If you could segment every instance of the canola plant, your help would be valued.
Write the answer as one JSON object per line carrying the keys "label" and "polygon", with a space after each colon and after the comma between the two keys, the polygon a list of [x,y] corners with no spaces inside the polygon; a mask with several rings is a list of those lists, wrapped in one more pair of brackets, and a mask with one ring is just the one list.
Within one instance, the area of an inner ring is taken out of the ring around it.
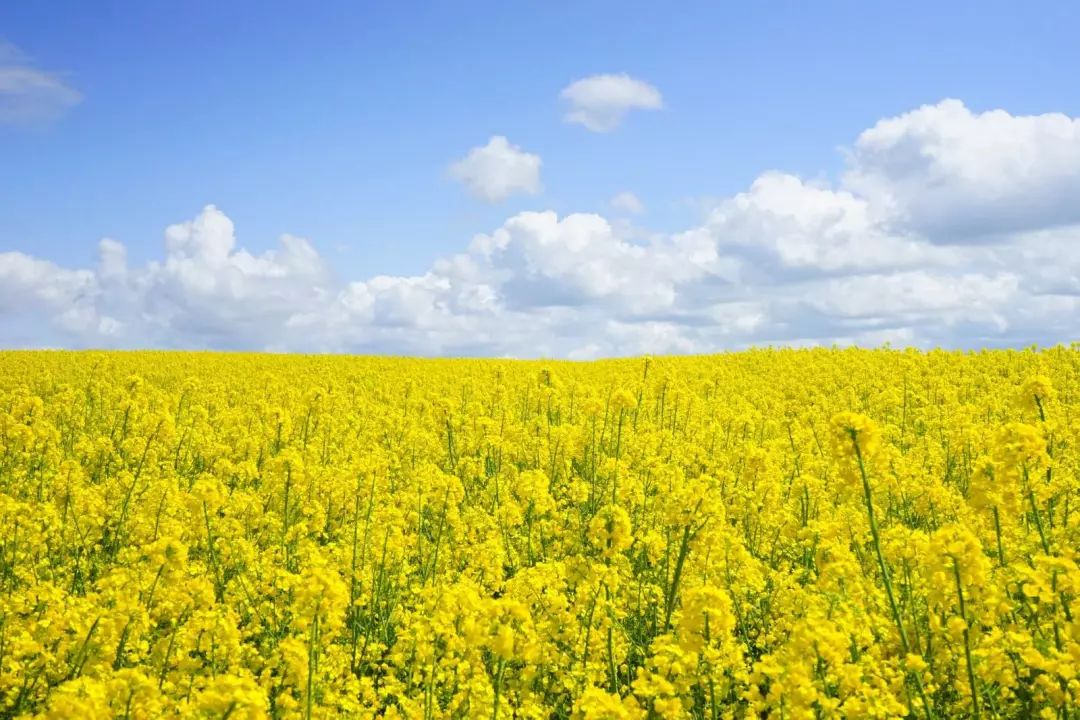
{"label": "canola plant", "polygon": [[759,350],[705,357],[645,358],[579,363],[183,353],[0,352],[0,718],[689,718],[1080,717],[1080,351],[1061,347],[1038,351]]}

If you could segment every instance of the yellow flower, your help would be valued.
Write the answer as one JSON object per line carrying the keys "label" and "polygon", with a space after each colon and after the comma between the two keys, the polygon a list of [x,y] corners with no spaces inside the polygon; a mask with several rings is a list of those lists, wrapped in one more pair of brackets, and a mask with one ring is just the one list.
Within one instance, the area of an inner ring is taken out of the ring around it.
{"label": "yellow flower", "polygon": [[589,686],[575,702],[573,718],[577,720],[637,720],[646,716],[641,709],[633,697],[622,697],[607,692],[594,686]]}
{"label": "yellow flower", "polygon": [[633,540],[629,515],[621,506],[604,506],[589,523],[589,533],[592,544],[601,551],[601,555],[606,558],[611,558],[628,548]]}
{"label": "yellow flower", "polygon": [[835,454],[841,457],[850,457],[857,449],[864,461],[874,457],[881,448],[881,433],[878,425],[866,416],[851,412],[844,412],[833,416],[831,421],[832,433],[832,441]]}
{"label": "yellow flower", "polygon": [[636,400],[633,394],[624,389],[619,389],[612,394],[611,399],[611,405],[614,410],[618,412],[632,408],[636,406]]}
{"label": "yellow flower", "polygon": [[1019,395],[1019,402],[1021,409],[1034,414],[1036,418],[1043,418],[1049,408],[1048,406],[1056,399],[1056,393],[1050,379],[1044,375],[1036,375],[1031,377],[1022,384]]}
{"label": "yellow flower", "polygon": [[1080,704],[1080,579],[1075,494],[1080,442],[1077,347],[1000,352],[763,349],[712,356],[632,358],[585,363],[231,354],[0,352],[0,715],[23,718],[308,717],[838,718],[937,716],[1057,717]]}

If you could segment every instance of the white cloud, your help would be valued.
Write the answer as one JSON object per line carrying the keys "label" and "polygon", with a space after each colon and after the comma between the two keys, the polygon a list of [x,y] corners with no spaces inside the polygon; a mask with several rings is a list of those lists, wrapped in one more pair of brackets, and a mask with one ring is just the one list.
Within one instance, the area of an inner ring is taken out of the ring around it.
{"label": "white cloud", "polygon": [[96,311],[96,304],[100,291],[96,274],[90,270],[70,270],[19,252],[0,253],[0,317],[24,314],[41,314],[51,318],[58,327],[71,333],[96,332],[101,318]]}
{"label": "white cloud", "polygon": [[600,74],[577,80],[562,90],[560,96],[569,106],[565,116],[567,122],[579,124],[594,132],[608,132],[619,126],[627,112],[634,109],[657,110],[663,107],[662,96],[658,89],[648,83],[625,74]]}
{"label": "white cloud", "polygon": [[68,84],[59,75],[39,69],[15,47],[0,40],[0,124],[23,124],[52,119],[82,101],[82,95]]}
{"label": "white cloud", "polygon": [[937,259],[943,262],[950,254],[934,247],[914,236],[889,230],[875,216],[875,209],[866,200],[847,191],[812,185],[792,175],[768,172],[756,179],[748,191],[719,202],[708,218],[707,226],[722,246],[730,252],[748,255],[771,271],[790,270],[848,271],[860,269],[908,267]]}
{"label": "white cloud", "polygon": [[560,219],[553,211],[521,213],[509,219],[494,234],[474,237],[471,250],[491,268],[487,275],[500,284],[501,293],[507,302],[518,307],[578,306],[584,303],[601,302],[632,314],[664,311],[676,304],[678,287],[706,277],[731,278],[737,271],[737,265],[718,256],[714,245],[707,237],[694,233],[671,236],[658,236],[646,245],[629,242],[602,216],[590,214],[573,214]]}
{"label": "white cloud", "polygon": [[947,315],[975,318],[993,315],[994,308],[1002,307],[1016,296],[1019,284],[1017,276],[1009,273],[990,275],[975,272],[943,273],[918,270],[834,278],[826,281],[807,302],[830,315],[845,318],[866,318],[915,319],[931,314],[938,320],[947,319]]}
{"label": "white cloud", "polygon": [[860,135],[851,153],[851,167],[844,180],[847,187],[861,195],[881,213],[890,215],[897,223],[923,232],[938,243],[983,241],[1014,232],[1080,222],[1080,119],[1057,113],[1017,117],[1002,110],[974,113],[957,100],[947,100],[881,121]]}
{"label": "white cloud", "polygon": [[515,194],[535,195],[541,191],[540,170],[542,162],[540,156],[523,151],[519,146],[511,145],[505,136],[492,136],[486,146],[473,148],[464,158],[454,163],[449,170],[451,176],[464,184],[472,195],[488,202],[500,202]]}
{"label": "white cloud", "polygon": [[[1076,121],[992,114],[995,140],[968,154],[941,147],[942,137],[972,131],[985,117],[948,101],[879,123],[858,139],[841,183],[812,182],[787,173],[765,172],[743,192],[716,201],[702,222],[679,233],[648,233],[594,213],[520,212],[415,276],[335,277],[311,243],[285,234],[275,250],[254,254],[241,247],[229,217],[213,206],[165,230],[162,259],[133,266],[122,243],[102,239],[97,263],[91,268],[66,268],[21,252],[0,252],[0,345],[73,345],[203,347],[470,355],[591,357],[650,352],[705,352],[754,344],[898,344],[963,346],[1047,344],[1075,339],[1080,328],[1080,225],[1068,208],[1036,204],[1031,197],[1063,197],[1072,192],[1073,174],[1059,159],[1070,151],[1070,132]],[[1014,187],[980,175],[1009,171],[1019,154],[1028,160]],[[1011,208],[983,231],[972,219]],[[964,244],[953,243],[959,227],[965,228]],[[937,184],[943,197],[919,189]],[[904,164],[900,156],[934,160]],[[983,208],[975,198],[994,199]]]}
{"label": "white cloud", "polygon": [[611,198],[610,204],[615,210],[625,214],[634,215],[642,214],[645,209],[643,203],[633,192],[625,191],[617,194]]}

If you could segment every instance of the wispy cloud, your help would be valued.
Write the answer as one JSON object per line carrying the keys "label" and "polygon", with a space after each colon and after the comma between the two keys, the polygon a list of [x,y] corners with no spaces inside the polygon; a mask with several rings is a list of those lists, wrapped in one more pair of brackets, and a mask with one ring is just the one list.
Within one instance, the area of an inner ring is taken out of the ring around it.
{"label": "wispy cloud", "polygon": [[643,213],[645,208],[641,200],[633,193],[628,191],[624,191],[613,196],[609,202],[613,209],[623,214],[636,215]]}
{"label": "wispy cloud", "polygon": [[83,100],[82,94],[67,83],[59,74],[43,70],[35,66],[34,62],[12,44],[0,40],[0,124],[12,124],[17,125],[30,124],[54,119]]}

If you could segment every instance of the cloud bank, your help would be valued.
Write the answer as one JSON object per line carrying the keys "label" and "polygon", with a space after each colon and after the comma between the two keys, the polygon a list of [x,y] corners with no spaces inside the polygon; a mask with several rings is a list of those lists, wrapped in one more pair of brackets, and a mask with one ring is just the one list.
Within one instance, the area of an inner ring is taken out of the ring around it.
{"label": "cloud bank", "polygon": [[[975,113],[956,100],[948,100],[881,121],[858,136],[846,153],[847,169],[834,185],[773,171],[763,173],[745,191],[715,202],[701,222],[676,234],[649,233],[598,214],[518,213],[416,276],[338,277],[308,240],[284,234],[274,251],[253,255],[238,244],[232,221],[214,205],[165,231],[162,260],[131,267],[121,242],[101,240],[96,267],[68,268],[19,252],[0,252],[0,345],[223,348],[425,354],[590,357],[639,353],[704,352],[764,344],[882,344],[964,347],[1068,342],[1080,334],[1080,120],[1061,115],[1015,116],[1002,111]],[[476,181],[480,195],[496,199],[504,188],[530,182],[508,182]],[[478,153],[518,150],[496,137]],[[486,171],[461,171],[468,178],[486,177]]]}

